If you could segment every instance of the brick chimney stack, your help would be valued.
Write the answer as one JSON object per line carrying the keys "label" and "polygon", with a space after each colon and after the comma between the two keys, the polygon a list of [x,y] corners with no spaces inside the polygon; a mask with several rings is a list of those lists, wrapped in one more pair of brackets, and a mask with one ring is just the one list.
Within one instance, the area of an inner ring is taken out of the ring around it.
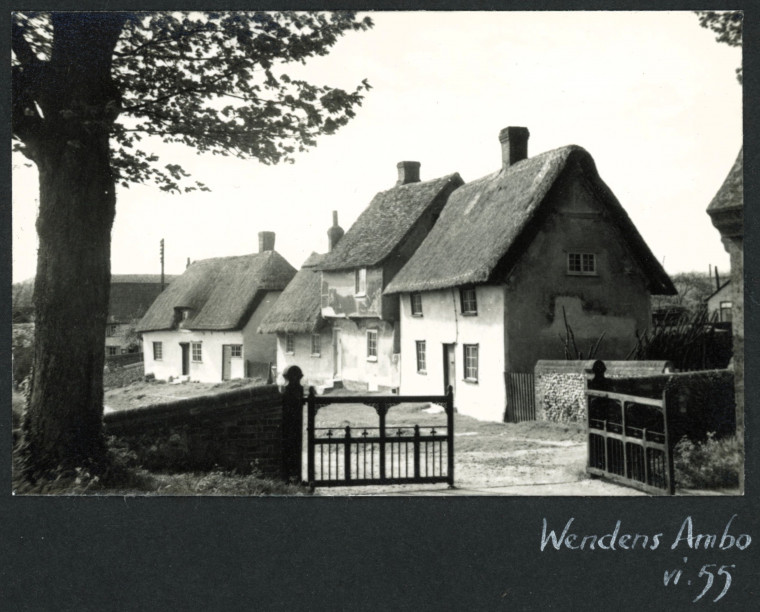
{"label": "brick chimney stack", "polygon": [[398,174],[397,186],[420,181],[420,162],[412,161],[402,161],[397,164]]}
{"label": "brick chimney stack", "polygon": [[259,253],[263,253],[269,251],[274,251],[275,239],[275,233],[270,231],[262,231],[258,233],[259,245]]}
{"label": "brick chimney stack", "polygon": [[327,233],[328,237],[328,252],[332,251],[338,242],[344,235],[344,230],[339,226],[338,221],[338,215],[337,211],[333,211],[332,214],[333,222],[332,226],[328,229]]}
{"label": "brick chimney stack", "polygon": [[528,156],[528,146],[529,132],[526,127],[511,127],[503,128],[499,134],[502,151],[502,168],[506,169],[512,165],[527,158]]}

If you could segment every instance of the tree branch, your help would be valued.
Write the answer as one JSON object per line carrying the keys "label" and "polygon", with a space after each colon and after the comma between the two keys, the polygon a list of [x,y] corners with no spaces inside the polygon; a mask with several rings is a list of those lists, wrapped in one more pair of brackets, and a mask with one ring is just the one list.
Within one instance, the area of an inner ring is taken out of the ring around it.
{"label": "tree branch", "polygon": [[31,46],[24,36],[24,28],[14,20],[12,26],[12,49],[20,63],[27,66],[39,65],[43,63],[35,54]]}

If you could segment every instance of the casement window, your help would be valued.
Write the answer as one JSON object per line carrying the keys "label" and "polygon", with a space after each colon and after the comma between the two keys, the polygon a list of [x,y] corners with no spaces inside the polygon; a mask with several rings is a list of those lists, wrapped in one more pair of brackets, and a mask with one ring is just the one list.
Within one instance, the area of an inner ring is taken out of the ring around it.
{"label": "casement window", "polygon": [[473,345],[467,344],[464,345],[464,368],[465,380],[471,382],[478,382],[479,350],[477,343]]}
{"label": "casement window", "polygon": [[316,333],[311,335],[311,357],[319,357],[321,354],[321,335]]}
{"label": "casement window", "polygon": [[107,355],[110,356],[114,356],[119,354],[119,347],[115,346],[108,346],[106,347],[107,351]]}
{"label": "casement window", "polygon": [[422,297],[421,293],[410,293],[411,308],[411,312],[412,316],[422,316],[423,313],[422,308]]}
{"label": "casement window", "polygon": [[366,276],[367,272],[366,268],[360,268],[355,270],[355,295],[366,295]]}
{"label": "casement window", "polygon": [[732,301],[720,301],[720,322],[732,322]]}
{"label": "casement window", "polygon": [[162,342],[152,342],[153,350],[153,360],[163,360],[163,346]]}
{"label": "casement window", "polygon": [[286,333],[286,353],[291,355],[295,354],[295,339],[293,333]]}
{"label": "casement window", "polygon": [[202,344],[199,342],[192,342],[191,345],[191,354],[193,362],[202,362]]}
{"label": "casement window", "polygon": [[106,334],[108,337],[112,337],[117,335],[118,331],[118,325],[114,324],[109,324],[107,327]]}
{"label": "casement window", "polygon": [[422,374],[426,373],[426,341],[416,341],[417,372]]}
{"label": "casement window", "polygon": [[232,358],[242,358],[242,345],[230,345],[230,354]]}
{"label": "casement window", "polygon": [[476,291],[474,287],[469,288],[464,288],[460,289],[461,312],[467,315],[476,315],[478,311],[477,306]]}
{"label": "casement window", "polygon": [[378,349],[378,330],[367,330],[367,361],[377,361]]}
{"label": "casement window", "polygon": [[569,252],[567,255],[567,274],[573,275],[597,276],[596,256],[594,253],[584,252]]}

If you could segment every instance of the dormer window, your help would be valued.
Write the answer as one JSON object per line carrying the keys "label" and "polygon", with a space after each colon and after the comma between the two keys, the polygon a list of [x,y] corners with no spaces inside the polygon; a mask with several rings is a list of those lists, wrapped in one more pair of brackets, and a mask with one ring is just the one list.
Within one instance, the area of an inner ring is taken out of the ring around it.
{"label": "dormer window", "polygon": [[366,295],[366,276],[367,272],[366,268],[359,268],[355,270],[355,295],[361,296]]}
{"label": "dormer window", "polygon": [[186,307],[175,307],[175,321],[177,326],[182,327],[185,322],[190,318],[191,314],[191,309]]}
{"label": "dormer window", "polygon": [[594,253],[584,252],[569,252],[567,255],[567,275],[575,275],[596,276],[597,274],[596,256]]}

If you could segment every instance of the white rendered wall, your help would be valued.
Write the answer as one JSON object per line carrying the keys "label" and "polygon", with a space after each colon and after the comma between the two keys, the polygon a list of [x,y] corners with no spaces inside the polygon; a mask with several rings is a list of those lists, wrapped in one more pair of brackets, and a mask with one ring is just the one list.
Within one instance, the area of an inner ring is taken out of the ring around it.
{"label": "white rendered wall", "polygon": [[[410,294],[401,294],[401,394],[442,394],[444,390],[444,344],[455,344],[456,377],[455,384],[455,405],[459,412],[482,420],[503,421],[506,402],[504,375],[505,352],[504,343],[504,288],[500,286],[477,286],[476,291],[478,315],[462,315],[458,288],[426,292],[422,292],[422,316],[411,316]],[[464,344],[477,344],[479,352],[478,382],[464,381]],[[417,372],[416,341],[426,341],[427,364],[425,374]]]}

